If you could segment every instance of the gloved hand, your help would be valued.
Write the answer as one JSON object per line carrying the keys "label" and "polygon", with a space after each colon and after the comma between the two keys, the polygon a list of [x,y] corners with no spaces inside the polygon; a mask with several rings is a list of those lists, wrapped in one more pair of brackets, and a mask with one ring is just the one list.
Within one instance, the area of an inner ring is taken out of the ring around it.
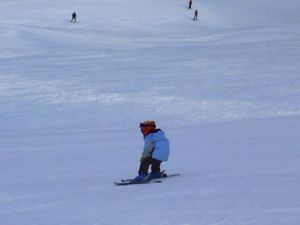
{"label": "gloved hand", "polygon": [[145,158],[143,157],[141,157],[140,160],[141,164],[143,162]]}

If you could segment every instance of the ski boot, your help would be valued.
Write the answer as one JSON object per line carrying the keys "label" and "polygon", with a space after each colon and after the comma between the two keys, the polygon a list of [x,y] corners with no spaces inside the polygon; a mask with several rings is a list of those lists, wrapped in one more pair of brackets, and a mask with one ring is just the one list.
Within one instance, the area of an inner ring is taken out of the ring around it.
{"label": "ski boot", "polygon": [[139,175],[135,177],[133,181],[136,182],[142,182],[146,180],[149,175],[145,174],[139,174]]}

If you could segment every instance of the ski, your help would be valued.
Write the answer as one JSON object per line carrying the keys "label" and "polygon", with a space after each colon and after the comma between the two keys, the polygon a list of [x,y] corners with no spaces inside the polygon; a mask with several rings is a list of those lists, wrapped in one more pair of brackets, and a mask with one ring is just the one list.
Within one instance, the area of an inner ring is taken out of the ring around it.
{"label": "ski", "polygon": [[[171,177],[177,176],[181,175],[178,173],[174,173],[176,174],[163,174],[166,175],[158,178],[151,179],[151,181],[155,181],[156,179],[156,181],[162,179],[168,178]],[[135,180],[133,179],[122,179],[121,182],[125,183],[132,182]]]}
{"label": "ski", "polygon": [[159,180],[144,180],[146,181],[134,182],[136,181],[132,181],[122,182],[124,181],[118,182],[114,182],[115,185],[120,186],[132,185],[143,184],[156,183],[160,183],[163,181]]}

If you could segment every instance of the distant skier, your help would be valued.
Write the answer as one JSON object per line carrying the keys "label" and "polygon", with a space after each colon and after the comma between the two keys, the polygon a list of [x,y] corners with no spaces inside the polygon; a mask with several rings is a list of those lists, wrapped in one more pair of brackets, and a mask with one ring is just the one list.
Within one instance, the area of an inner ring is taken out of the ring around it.
{"label": "distant skier", "polygon": [[194,17],[193,20],[198,20],[198,10],[196,9],[194,13]]}
{"label": "distant skier", "polygon": [[76,22],[77,15],[75,11],[72,13],[72,16],[71,23],[73,22],[77,23]]}
{"label": "distant skier", "polygon": [[189,4],[188,8],[191,9],[192,5],[192,0],[189,0]]}
{"label": "distant skier", "polygon": [[[164,175],[161,173],[160,166],[163,161],[167,161],[168,159],[170,149],[169,146],[169,141],[161,129],[156,129],[155,121],[145,121],[140,124],[141,132],[144,138],[144,145],[142,155],[140,159],[139,175],[134,179],[137,183],[145,180],[162,177]],[[148,174],[148,170],[151,164],[151,172],[152,173]]]}

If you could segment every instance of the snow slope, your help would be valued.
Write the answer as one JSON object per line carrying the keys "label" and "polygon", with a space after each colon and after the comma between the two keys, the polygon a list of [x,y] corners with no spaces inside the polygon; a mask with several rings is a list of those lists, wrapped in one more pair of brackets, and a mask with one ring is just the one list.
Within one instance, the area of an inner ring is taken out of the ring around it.
{"label": "snow slope", "polygon": [[[228,0],[224,2],[213,0],[193,1],[193,10],[188,10],[186,1],[172,0],[142,0],[136,1],[124,0],[48,1],[18,0],[12,1],[0,0],[0,169],[0,225],[51,225],[55,224],[74,225],[153,225],[298,225],[300,220],[300,143],[298,139],[300,131],[300,66],[299,62],[300,52],[300,2],[296,0],[277,2],[269,0]],[[111,182],[121,179],[136,176],[142,144],[142,138],[138,128],[139,121],[153,119],[165,131],[171,142],[172,151],[170,160],[162,166],[170,173],[180,172],[181,176],[155,184],[116,188]],[[78,24],[70,23],[70,15],[75,10],[78,15]],[[193,11],[199,9],[199,21],[193,21]]]}

